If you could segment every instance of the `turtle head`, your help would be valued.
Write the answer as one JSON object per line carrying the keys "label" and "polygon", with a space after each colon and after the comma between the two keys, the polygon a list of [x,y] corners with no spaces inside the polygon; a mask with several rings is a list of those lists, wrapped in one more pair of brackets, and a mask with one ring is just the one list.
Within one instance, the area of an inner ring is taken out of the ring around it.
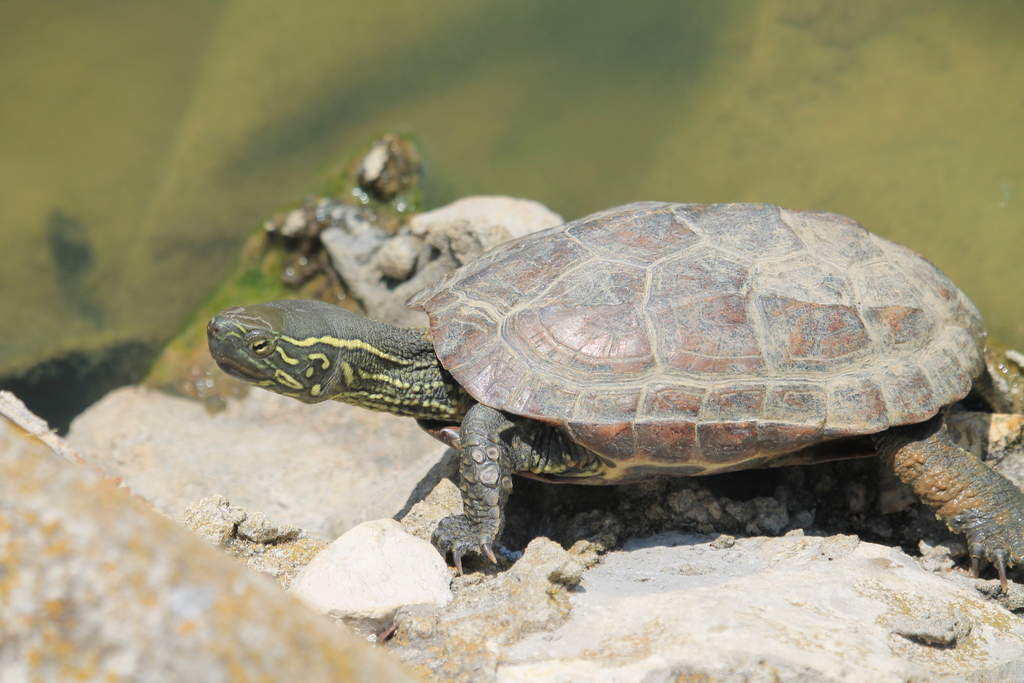
{"label": "turtle head", "polygon": [[329,357],[324,351],[336,351],[336,346],[324,346],[321,340],[338,338],[341,326],[351,318],[351,334],[355,335],[361,318],[333,305],[317,301],[289,300],[226,309],[209,320],[207,331],[210,353],[221,369],[234,378],[309,403],[316,403],[331,397],[335,374],[330,371],[335,361],[334,352]]}
{"label": "turtle head", "polygon": [[458,421],[473,401],[439,364],[427,329],[398,327],[359,316],[330,303],[308,300],[287,300],[226,309],[211,319],[207,327],[209,351],[220,368],[236,379],[309,403],[333,399],[374,410],[431,420]]}

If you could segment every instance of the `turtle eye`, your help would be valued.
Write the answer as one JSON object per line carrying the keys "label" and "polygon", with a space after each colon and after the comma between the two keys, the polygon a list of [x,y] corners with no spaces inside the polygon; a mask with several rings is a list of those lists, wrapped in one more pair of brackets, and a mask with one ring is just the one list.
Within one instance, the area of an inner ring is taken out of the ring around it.
{"label": "turtle eye", "polygon": [[270,355],[274,350],[276,346],[273,340],[262,338],[258,338],[250,342],[250,347],[254,355],[260,358],[264,358]]}

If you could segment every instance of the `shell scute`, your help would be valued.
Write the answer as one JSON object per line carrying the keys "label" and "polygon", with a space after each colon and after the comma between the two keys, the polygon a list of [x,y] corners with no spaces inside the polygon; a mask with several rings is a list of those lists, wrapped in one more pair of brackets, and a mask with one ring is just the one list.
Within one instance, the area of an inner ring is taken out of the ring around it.
{"label": "shell scute", "polygon": [[850,304],[855,297],[851,296],[854,292],[850,276],[832,265],[805,253],[801,253],[793,257],[759,263],[751,269],[751,290],[761,297],[777,297],[826,305],[841,304]]}
{"label": "shell scute", "polygon": [[655,365],[650,335],[641,307],[635,299],[635,290],[644,288],[645,274],[640,271],[614,271],[608,264],[602,264],[587,272],[585,278],[571,272],[555,282],[543,300],[513,313],[508,317],[507,334],[529,342],[522,347],[538,363],[556,373],[560,368],[597,373],[637,373]]}
{"label": "shell scute", "polygon": [[783,221],[779,208],[771,205],[742,203],[725,205],[681,205],[676,208],[677,215],[714,243],[758,257],[768,256],[775,258],[801,250],[803,246],[793,229]]}
{"label": "shell scute", "polygon": [[561,425],[563,421],[548,416],[558,415],[563,405],[572,404],[579,392],[577,388],[552,378],[538,378],[533,370],[526,370],[518,380],[515,390],[508,395],[502,409],[515,414],[536,415],[539,419]]}
{"label": "shell scute", "polygon": [[864,321],[867,327],[884,346],[889,347],[904,344],[921,345],[933,336],[934,322],[924,309],[915,306],[889,305],[890,306],[865,307]]}
{"label": "shell scute", "polygon": [[545,237],[545,239],[517,240],[503,244],[415,295],[407,302],[407,306],[432,311],[451,304],[453,294],[473,300],[483,300],[503,313],[530,299],[549,286],[551,273],[562,273],[578,265],[590,256],[588,250],[556,227],[530,236],[534,238]]}
{"label": "shell scute", "polygon": [[675,215],[671,204],[644,203],[630,206],[612,214],[603,213],[585,219],[567,230],[568,234],[579,240],[583,240],[587,246],[598,254],[615,259],[647,264],[668,253],[676,253],[700,242],[701,238]]}
{"label": "shell scute", "polygon": [[650,306],[652,319],[661,325],[665,364],[671,368],[696,374],[744,374],[762,368],[764,361],[757,338],[748,318],[744,299],[736,295],[710,295],[702,297],[688,297],[675,302],[660,302]]}
{"label": "shell scute", "polygon": [[824,432],[825,436],[838,436],[848,434],[873,433],[887,429],[891,424],[885,397],[874,374],[868,370],[838,377],[827,384],[826,418]]}
{"label": "shell scute", "polygon": [[838,214],[816,211],[782,209],[781,214],[783,219],[799,235],[809,252],[816,254],[822,259],[839,267],[845,269],[886,260],[885,252],[871,239],[872,235],[862,226],[852,219]]}
{"label": "shell scute", "polygon": [[565,427],[573,440],[617,463],[625,463],[633,459],[636,448],[636,442],[633,422],[568,422]]}
{"label": "shell scute", "polygon": [[762,420],[817,425],[819,429],[825,418],[826,394],[824,388],[818,383],[803,381],[777,384],[769,387],[765,394],[764,406],[761,415]]}
{"label": "shell scute", "polygon": [[465,306],[455,315],[451,316],[445,325],[433,325],[431,329],[436,350],[439,355],[445,357],[451,366],[458,367],[472,360],[479,350],[492,345],[497,339],[499,331],[498,321],[494,312],[476,307]]}
{"label": "shell scute", "polygon": [[595,386],[586,388],[578,394],[572,418],[572,422],[601,422],[606,420],[607,416],[613,416],[631,421],[635,420],[640,402],[640,387],[609,387]]}
{"label": "shell scute", "polygon": [[725,465],[748,461],[758,454],[758,423],[753,420],[727,422],[701,422],[696,425],[696,438],[699,445],[700,460],[708,464],[708,470],[712,471]]}
{"label": "shell scute", "polygon": [[467,361],[460,366],[449,365],[448,369],[464,388],[473,396],[483,395],[488,397],[486,403],[494,408],[504,409],[513,394],[528,371],[527,365],[504,344],[497,342],[483,348],[475,349]]}
{"label": "shell scute", "polygon": [[864,355],[871,349],[871,339],[856,309],[850,306],[839,304],[828,305],[779,297],[758,297],[758,304],[764,319],[768,336],[775,341],[772,354],[778,368],[788,370],[799,369],[816,371],[823,365],[834,367],[838,358],[847,362]]}
{"label": "shell scute", "polygon": [[775,455],[789,453],[819,443],[822,439],[822,425],[780,422],[759,422],[758,427],[758,451],[764,454]]}
{"label": "shell scute", "polygon": [[642,406],[641,413],[644,417],[668,420],[675,419],[683,420],[688,419],[696,420],[700,416],[704,398],[708,391],[705,387],[671,383],[659,383],[648,387]]}
{"label": "shell scute", "polygon": [[749,270],[745,264],[712,251],[695,251],[685,257],[668,260],[652,269],[651,287],[646,309],[659,338],[658,353],[668,367],[697,374],[745,374],[761,368],[763,364],[762,350],[748,315],[748,297],[744,294]]}
{"label": "shell scute", "polygon": [[701,414],[702,420],[715,421],[744,421],[761,415],[764,406],[766,390],[763,384],[740,384],[712,389],[707,394]]}
{"label": "shell scute", "polygon": [[[696,442],[696,422],[680,418],[669,421],[664,420],[650,421],[642,420],[635,423],[635,430],[637,445],[637,459],[656,462],[677,463],[695,460]],[[698,466],[693,473],[701,473],[704,469]]]}
{"label": "shell scute", "polygon": [[895,362],[884,370],[880,385],[887,397],[886,401],[892,423],[903,424],[923,421],[935,413],[934,389],[927,375],[916,362],[910,361]]}
{"label": "shell scute", "polygon": [[921,367],[926,368],[936,396],[962,396],[968,393],[972,385],[972,378],[979,376],[984,370],[983,366],[984,360],[980,358],[975,365],[968,365],[972,357],[965,353],[962,347],[964,337],[971,341],[968,333],[962,331],[957,335],[947,335],[940,339],[919,356],[918,360]]}

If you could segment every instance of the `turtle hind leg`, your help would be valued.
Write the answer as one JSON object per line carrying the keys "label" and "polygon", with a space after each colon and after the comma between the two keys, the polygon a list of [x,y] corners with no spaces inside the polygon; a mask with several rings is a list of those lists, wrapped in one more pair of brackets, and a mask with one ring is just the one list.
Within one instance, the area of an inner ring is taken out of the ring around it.
{"label": "turtle hind leg", "polygon": [[874,436],[875,447],[884,461],[902,481],[910,485],[923,502],[929,505],[954,533],[965,533],[972,558],[972,574],[977,575],[981,559],[987,559],[995,566],[999,574],[1003,591],[1007,591],[1006,568],[1024,562],[1024,493],[1008,480],[987,466],[976,456],[960,448],[949,439],[941,414],[923,423],[892,428]]}

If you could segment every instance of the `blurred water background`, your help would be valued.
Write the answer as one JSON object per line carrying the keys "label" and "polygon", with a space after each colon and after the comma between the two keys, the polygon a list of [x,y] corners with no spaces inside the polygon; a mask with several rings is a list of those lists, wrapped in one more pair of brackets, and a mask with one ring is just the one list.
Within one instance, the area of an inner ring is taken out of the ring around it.
{"label": "blurred water background", "polygon": [[996,340],[1024,351],[1024,318],[1019,291],[1024,239],[1024,3],[1011,0],[755,0],[607,2],[521,0],[515,3],[450,0],[373,3],[332,0],[182,0],[155,4],[128,0],[6,0],[0,11],[0,378],[49,367],[61,387],[77,353],[98,356],[130,380],[225,275],[247,235],[270,213],[323,186],[346,156],[384,130],[414,133],[424,156],[426,201],[435,206],[471,193],[504,194],[540,200],[569,219],[616,204],[647,199],[700,202],[753,201],[839,212],[923,253],[954,279],[980,307]]}

